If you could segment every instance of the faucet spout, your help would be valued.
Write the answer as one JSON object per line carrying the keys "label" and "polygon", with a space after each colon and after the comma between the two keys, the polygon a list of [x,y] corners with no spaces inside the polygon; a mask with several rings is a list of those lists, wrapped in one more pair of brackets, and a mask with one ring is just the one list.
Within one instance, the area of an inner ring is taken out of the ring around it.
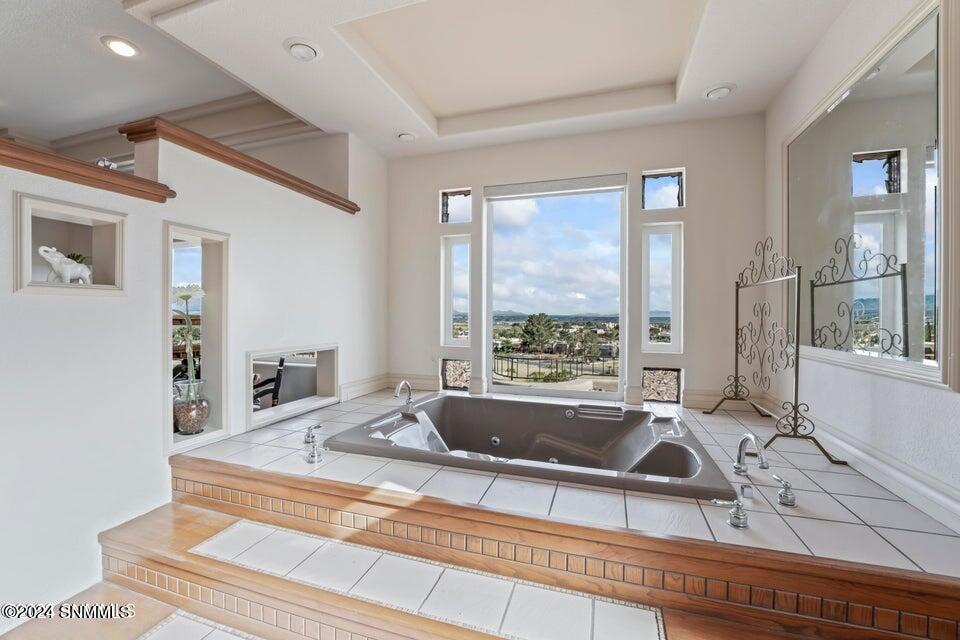
{"label": "faucet spout", "polygon": [[748,475],[748,466],[746,462],[747,448],[748,444],[753,444],[758,460],[758,468],[763,469],[769,469],[769,464],[764,454],[764,444],[762,440],[752,433],[748,433],[743,435],[738,445],[737,460],[734,466],[734,473],[738,475]]}
{"label": "faucet spout", "polygon": [[395,390],[395,398],[400,398],[402,390],[406,389],[405,411],[411,414],[413,405],[412,394],[412,387],[407,380],[404,379],[400,381]]}

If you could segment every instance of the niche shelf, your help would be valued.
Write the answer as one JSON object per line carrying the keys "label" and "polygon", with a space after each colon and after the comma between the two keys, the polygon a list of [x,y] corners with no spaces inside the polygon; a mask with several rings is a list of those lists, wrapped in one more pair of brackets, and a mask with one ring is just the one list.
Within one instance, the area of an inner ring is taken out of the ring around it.
{"label": "niche shelf", "polygon": [[15,193],[15,239],[15,287],[17,291],[36,293],[102,295],[123,294],[125,214],[22,193]]}

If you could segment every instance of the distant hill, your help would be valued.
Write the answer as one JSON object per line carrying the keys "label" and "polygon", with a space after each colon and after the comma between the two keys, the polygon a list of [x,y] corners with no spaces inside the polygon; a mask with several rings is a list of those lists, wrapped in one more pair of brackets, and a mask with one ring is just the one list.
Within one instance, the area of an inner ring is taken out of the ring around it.
{"label": "distant hill", "polygon": [[[596,313],[586,313],[584,314],[547,314],[550,318],[557,322],[563,323],[592,322],[619,322],[619,313],[602,314]],[[515,311],[502,311],[494,310],[493,317],[494,322],[524,322],[527,318],[529,314]]]}

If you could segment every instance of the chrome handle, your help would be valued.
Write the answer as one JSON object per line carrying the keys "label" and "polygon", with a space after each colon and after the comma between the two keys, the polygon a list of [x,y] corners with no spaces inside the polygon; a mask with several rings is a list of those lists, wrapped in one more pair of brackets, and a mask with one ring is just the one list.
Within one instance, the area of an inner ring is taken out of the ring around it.
{"label": "chrome handle", "polygon": [[771,477],[780,484],[782,488],[787,490],[791,489],[792,485],[790,482],[784,479],[780,476],[774,473]]}
{"label": "chrome handle", "polygon": [[719,506],[730,506],[734,507],[729,512],[727,523],[734,528],[743,529],[748,528],[748,514],[743,508],[743,503],[741,499],[731,500],[712,499],[712,503]]}
{"label": "chrome handle", "polygon": [[797,507],[797,496],[792,490],[792,484],[781,477],[773,473],[772,478],[780,484],[781,488],[778,492],[778,503],[787,507]]}

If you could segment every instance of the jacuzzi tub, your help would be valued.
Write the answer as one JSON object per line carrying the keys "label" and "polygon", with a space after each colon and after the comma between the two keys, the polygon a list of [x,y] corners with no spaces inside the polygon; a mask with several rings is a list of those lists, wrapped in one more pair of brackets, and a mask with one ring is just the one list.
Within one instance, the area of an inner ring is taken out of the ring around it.
{"label": "jacuzzi tub", "polygon": [[735,491],[712,459],[680,419],[653,416],[651,412],[610,406],[576,405],[442,394],[433,394],[414,403],[413,412],[392,411],[327,439],[324,446],[332,450],[579,483],[703,499],[735,499]]}

